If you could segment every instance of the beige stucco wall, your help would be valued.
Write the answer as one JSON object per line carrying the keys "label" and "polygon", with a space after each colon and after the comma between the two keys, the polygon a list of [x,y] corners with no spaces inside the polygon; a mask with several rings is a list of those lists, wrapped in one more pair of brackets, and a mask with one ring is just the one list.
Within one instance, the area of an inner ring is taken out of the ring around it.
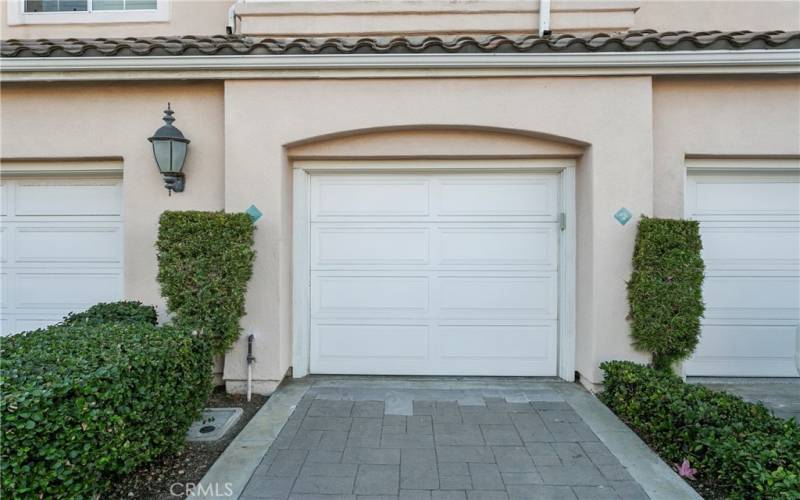
{"label": "beige stucco wall", "polygon": [[685,157],[690,156],[754,156],[762,158],[777,157],[784,155],[800,155],[800,77],[791,76],[779,78],[725,78],[712,80],[696,78],[656,80],[654,87],[654,166],[656,181],[654,212],[657,216],[677,218],[684,216],[683,206],[685,175]]}
{"label": "beige stucco wall", "polygon": [[[255,239],[259,254],[250,291],[244,329],[257,332],[257,379],[279,380],[289,367],[291,351],[291,171],[283,146],[310,138],[360,129],[422,125],[486,127],[557,136],[589,144],[578,168],[578,273],[578,369],[591,381],[598,380],[597,362],[614,357],[641,358],[628,346],[624,279],[628,276],[635,225],[620,226],[611,216],[622,204],[636,214],[652,212],[651,80],[647,77],[634,78],[407,80],[399,82],[361,80],[345,81],[227,81],[225,93],[226,133],[226,208],[239,211],[254,203],[265,213]],[[245,343],[240,340],[226,364],[226,379],[242,378]]]}
{"label": "beige stucco wall", "polygon": [[[191,209],[218,210],[224,208],[223,100],[221,83],[176,84],[159,84],[37,85],[4,85],[0,94],[1,121],[0,134],[0,154],[1,158],[81,159],[90,163],[92,157],[121,157],[123,166],[124,268],[125,297],[157,305],[162,317],[165,311],[156,280],[157,265],[154,245],[158,227],[158,218],[162,211]],[[186,163],[187,187],[186,192],[169,196],[154,162],[151,146],[147,140],[162,123],[161,117],[168,101],[172,103],[176,119],[175,123],[192,142]]]}
{"label": "beige stucco wall", "polygon": [[169,20],[164,22],[73,24],[33,24],[8,26],[8,0],[0,0],[0,39],[17,38],[62,38],[75,37],[80,38],[146,36],[187,35],[211,35],[224,34],[227,22],[227,10],[234,0],[170,0],[169,5],[170,13]]}
{"label": "beige stucco wall", "polygon": [[[629,275],[636,219],[622,227],[611,216],[621,205],[638,214],[681,217],[686,155],[800,155],[800,78],[676,78],[622,77],[600,78],[230,81],[223,83],[4,85],[1,93],[0,152],[3,158],[80,159],[121,156],[124,170],[125,250],[125,296],[163,306],[158,290],[154,247],[158,216],[165,209],[243,210],[253,203],[265,214],[257,223],[255,271],[249,286],[244,331],[256,335],[255,391],[270,392],[291,366],[292,158],[418,157],[577,157],[577,367],[587,385],[601,381],[598,363],[611,358],[647,359],[629,346],[625,281]],[[160,125],[161,111],[168,100],[174,104],[178,125],[192,141],[186,166],[187,190],[169,197],[154,165],[147,137]],[[244,336],[227,357],[225,377],[231,390],[243,390],[245,343]]]}
{"label": "beige stucco wall", "polygon": [[800,29],[800,3],[796,0],[642,0],[634,19],[633,29],[655,29],[661,31],[683,30],[692,31],[717,30],[725,31],[740,30],[766,31],[775,30],[784,30],[788,31]]}

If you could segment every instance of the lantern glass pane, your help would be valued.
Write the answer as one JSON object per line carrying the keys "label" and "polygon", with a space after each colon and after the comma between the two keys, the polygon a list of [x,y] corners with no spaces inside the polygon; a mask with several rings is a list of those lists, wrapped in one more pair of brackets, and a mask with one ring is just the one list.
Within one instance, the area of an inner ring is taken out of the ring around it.
{"label": "lantern glass pane", "polygon": [[153,143],[153,149],[155,158],[160,172],[169,174],[171,165],[171,141],[167,140],[155,140]]}
{"label": "lantern glass pane", "polygon": [[187,144],[182,142],[174,141],[173,143],[171,140],[172,144],[172,160],[171,171],[175,173],[179,173],[182,169],[183,164],[186,156],[187,150]]}

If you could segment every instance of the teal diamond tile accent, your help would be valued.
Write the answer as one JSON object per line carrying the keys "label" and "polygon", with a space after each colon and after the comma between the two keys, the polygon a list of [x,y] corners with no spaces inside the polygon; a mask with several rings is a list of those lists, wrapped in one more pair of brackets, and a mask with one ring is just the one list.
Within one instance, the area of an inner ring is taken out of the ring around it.
{"label": "teal diamond tile accent", "polygon": [[254,205],[252,205],[247,209],[246,208],[245,213],[250,217],[253,222],[256,222],[263,215],[261,211]]}
{"label": "teal diamond tile accent", "polygon": [[622,225],[624,225],[632,218],[632,214],[629,210],[624,207],[622,207],[614,214],[614,218]]}

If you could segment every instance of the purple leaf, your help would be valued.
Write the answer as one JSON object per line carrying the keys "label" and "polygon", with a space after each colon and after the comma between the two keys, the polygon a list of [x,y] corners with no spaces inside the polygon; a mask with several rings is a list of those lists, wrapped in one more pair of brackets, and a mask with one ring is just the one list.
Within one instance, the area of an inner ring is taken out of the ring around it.
{"label": "purple leaf", "polygon": [[677,473],[681,476],[689,479],[694,481],[695,477],[696,469],[692,468],[689,463],[688,459],[684,459],[684,461],[678,466],[676,468]]}

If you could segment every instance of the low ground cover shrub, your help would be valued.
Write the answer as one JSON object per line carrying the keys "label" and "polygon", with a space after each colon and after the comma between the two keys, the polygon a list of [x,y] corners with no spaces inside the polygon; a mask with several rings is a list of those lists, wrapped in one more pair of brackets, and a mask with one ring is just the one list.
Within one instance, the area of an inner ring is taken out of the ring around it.
{"label": "low ground cover shrub", "polygon": [[0,413],[3,417],[0,432],[0,482],[3,498],[91,498],[100,491],[118,474],[130,472],[139,465],[180,447],[191,422],[198,415],[210,392],[212,382],[209,367],[212,361],[210,346],[187,331],[171,327],[160,328],[142,322],[62,325],[3,338],[0,348]]}
{"label": "low ground cover shrub", "polygon": [[702,245],[698,222],[694,221],[642,217],[639,223],[633,258],[633,271],[628,286],[628,297],[630,308],[631,335],[634,347],[652,354],[652,363],[655,368],[669,370],[674,362],[688,357],[694,350],[698,342],[700,333],[700,321],[703,315],[702,287],[704,276],[704,263],[701,256]]}
{"label": "low ground cover shrub", "polygon": [[144,305],[140,301],[121,301],[109,303],[99,303],[82,312],[74,313],[69,313],[63,320],[63,325],[95,324],[110,323],[144,323],[153,325],[157,325],[157,314],[154,306]]}
{"label": "low ground cover shrub", "polygon": [[745,402],[739,397],[684,382],[675,375],[626,361],[612,361],[600,365],[605,372],[604,390],[600,395],[601,400],[634,430],[669,463],[676,464],[686,459],[697,472],[696,477],[701,489],[716,492],[727,498],[800,498],[800,424],[775,417],[762,405]]}
{"label": "low ground cover shrub", "polygon": [[209,341],[216,354],[224,354],[240,336],[239,320],[244,315],[247,284],[251,276],[255,254],[253,247],[255,226],[247,214],[235,213],[192,211],[164,211],[160,218],[157,244],[159,270],[157,277],[164,298],[175,323],[196,330]]}

